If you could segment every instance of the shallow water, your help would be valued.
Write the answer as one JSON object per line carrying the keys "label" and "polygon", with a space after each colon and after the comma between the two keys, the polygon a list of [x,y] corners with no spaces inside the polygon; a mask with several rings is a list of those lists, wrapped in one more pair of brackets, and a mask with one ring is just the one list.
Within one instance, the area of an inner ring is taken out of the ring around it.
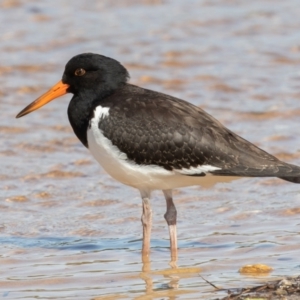
{"label": "shallow water", "polygon": [[[153,223],[151,264],[141,264],[141,202],[138,192],[114,181],[101,169],[75,137],[68,123],[66,111],[70,94],[21,119],[14,118],[19,111],[60,79],[66,62],[74,55],[86,51],[99,53],[116,58],[129,69],[132,83],[180,97],[202,107],[234,131],[285,161],[300,164],[300,141],[299,136],[300,98],[300,8],[298,0],[279,1],[273,0],[240,1],[236,0],[198,1],[129,0],[125,1],[89,1],[87,5],[80,1],[29,1],[5,0],[0,2],[0,51],[1,55],[0,76],[1,115],[0,122],[0,246],[0,297],[8,299],[211,299],[227,295],[225,291],[216,292],[203,278],[222,288],[239,287],[286,275],[299,275],[300,213],[300,186],[275,179],[243,179],[217,185],[210,189],[194,187],[177,190],[175,196],[178,218],[179,257],[177,270],[170,270],[168,233],[164,218],[165,202],[161,192],[154,193],[152,203],[154,218]],[[243,276],[238,271],[243,265],[261,263],[272,266],[273,272],[264,276]]]}

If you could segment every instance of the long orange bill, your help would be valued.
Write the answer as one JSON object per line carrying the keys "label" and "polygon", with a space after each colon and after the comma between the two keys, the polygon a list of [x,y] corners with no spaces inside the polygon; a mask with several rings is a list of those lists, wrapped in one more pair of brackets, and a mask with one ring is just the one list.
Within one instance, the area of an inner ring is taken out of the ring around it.
{"label": "long orange bill", "polygon": [[66,94],[69,87],[69,85],[65,84],[61,81],[60,81],[56,84],[48,91],[26,107],[15,117],[19,118],[34,111],[43,106],[49,102],[61,96]]}

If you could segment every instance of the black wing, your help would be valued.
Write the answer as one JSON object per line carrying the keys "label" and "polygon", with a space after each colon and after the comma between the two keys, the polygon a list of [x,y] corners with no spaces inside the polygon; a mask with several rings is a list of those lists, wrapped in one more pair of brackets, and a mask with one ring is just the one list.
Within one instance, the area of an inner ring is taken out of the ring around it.
{"label": "black wing", "polygon": [[[268,177],[290,177],[289,181],[295,181],[300,175],[300,167],[282,162],[229,130],[211,116],[201,109],[185,101],[160,93],[144,89],[131,85],[127,85],[100,104],[110,107],[109,118],[105,118],[100,121],[99,127],[112,142],[116,146],[123,152],[127,154],[128,159],[140,165],[158,165],[168,170],[196,168],[202,165],[209,165],[220,169],[209,172],[213,174],[227,176]],[[191,175],[204,175],[200,172]]]}

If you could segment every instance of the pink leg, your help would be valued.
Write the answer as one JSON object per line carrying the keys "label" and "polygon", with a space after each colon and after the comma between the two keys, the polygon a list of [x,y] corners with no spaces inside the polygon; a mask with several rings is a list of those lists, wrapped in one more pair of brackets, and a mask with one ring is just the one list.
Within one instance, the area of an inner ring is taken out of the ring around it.
{"label": "pink leg", "polygon": [[176,262],[178,257],[177,242],[177,234],[176,225],[177,217],[177,213],[172,197],[172,190],[163,190],[164,195],[166,200],[167,210],[164,216],[167,222],[169,229],[170,241],[171,261],[171,265],[172,265],[176,266]]}
{"label": "pink leg", "polygon": [[141,193],[143,204],[143,212],[141,220],[142,221],[143,231],[143,238],[142,255],[143,261],[147,261],[149,260],[150,252],[150,241],[151,237],[152,219],[152,212],[150,202],[150,192],[148,191],[140,191]]}

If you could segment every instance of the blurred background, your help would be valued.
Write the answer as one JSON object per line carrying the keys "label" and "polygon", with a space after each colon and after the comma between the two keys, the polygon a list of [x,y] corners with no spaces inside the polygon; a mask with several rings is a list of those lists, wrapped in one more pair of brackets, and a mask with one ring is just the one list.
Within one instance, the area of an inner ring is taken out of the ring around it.
{"label": "blurred background", "polygon": [[[228,184],[218,184],[213,188],[192,187],[176,191],[174,200],[178,210],[179,270],[169,270],[169,244],[167,226],[164,219],[165,201],[161,192],[154,193],[152,203],[154,214],[151,265],[146,268],[141,264],[141,201],[138,192],[115,181],[105,174],[74,135],[68,121],[66,111],[71,95],[65,96],[22,119],[15,119],[16,114],[60,79],[66,63],[72,56],[84,52],[95,52],[114,58],[127,68],[131,76],[131,83],[179,97],[200,106],[232,130],[281,159],[300,165],[300,140],[299,136],[300,106],[300,8],[298,0],[188,0],[132,0],[116,1],[0,0],[0,106],[1,110],[0,129],[0,296],[12,299],[208,299],[225,296],[226,292],[217,292],[201,278],[200,274],[217,286],[227,288],[239,287],[286,275],[299,275],[300,186],[275,179],[241,179]],[[243,265],[261,263],[272,266],[273,272],[263,275],[246,276],[237,272]]]}

